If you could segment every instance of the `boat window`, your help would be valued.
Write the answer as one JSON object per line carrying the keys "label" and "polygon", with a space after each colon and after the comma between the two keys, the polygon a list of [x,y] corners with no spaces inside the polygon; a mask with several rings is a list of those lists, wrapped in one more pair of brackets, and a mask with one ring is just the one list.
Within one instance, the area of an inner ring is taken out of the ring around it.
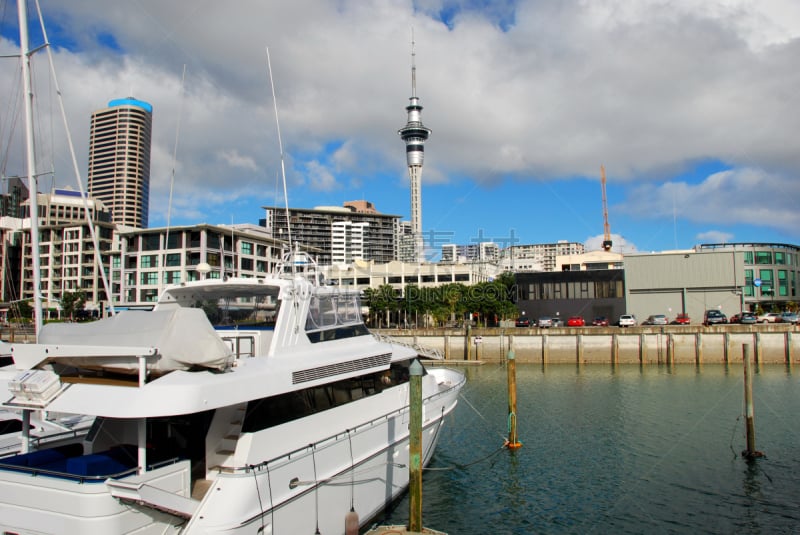
{"label": "boat window", "polygon": [[257,296],[233,296],[211,300],[197,300],[194,307],[203,309],[210,322],[216,327],[230,327],[255,328],[274,327],[280,303],[273,295],[259,295]]}
{"label": "boat window", "polygon": [[254,432],[291,421],[376,394],[387,388],[408,382],[410,362],[392,363],[390,369],[344,380],[329,384],[253,401],[249,402],[242,429],[243,432]]}
{"label": "boat window", "polygon": [[358,324],[362,323],[358,293],[331,293],[327,294],[313,295],[310,300],[308,316],[306,322],[306,331],[311,332],[323,329],[329,329]]}

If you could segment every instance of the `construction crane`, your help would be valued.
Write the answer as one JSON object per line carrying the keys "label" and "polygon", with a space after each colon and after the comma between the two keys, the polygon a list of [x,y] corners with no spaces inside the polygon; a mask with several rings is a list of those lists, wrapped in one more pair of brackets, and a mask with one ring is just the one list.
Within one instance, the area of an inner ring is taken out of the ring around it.
{"label": "construction crane", "polygon": [[602,243],[603,250],[610,251],[612,247],[612,243],[608,218],[608,214],[606,190],[606,178],[604,166],[601,164],[601,177],[602,199],[604,226],[604,239]]}

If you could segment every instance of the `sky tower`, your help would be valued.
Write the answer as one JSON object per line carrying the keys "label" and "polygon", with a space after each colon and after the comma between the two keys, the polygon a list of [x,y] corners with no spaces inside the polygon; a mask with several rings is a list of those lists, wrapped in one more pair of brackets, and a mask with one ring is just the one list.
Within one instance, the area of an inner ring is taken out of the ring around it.
{"label": "sky tower", "polygon": [[424,156],[424,144],[431,133],[430,129],[424,126],[421,120],[422,107],[416,94],[416,75],[414,42],[412,33],[412,45],[411,49],[412,63],[411,70],[412,92],[409,104],[406,108],[408,115],[407,124],[397,132],[406,144],[407,165],[410,179],[411,201],[411,227],[413,243],[413,261],[419,262],[423,261],[423,249],[421,198],[421,179]]}

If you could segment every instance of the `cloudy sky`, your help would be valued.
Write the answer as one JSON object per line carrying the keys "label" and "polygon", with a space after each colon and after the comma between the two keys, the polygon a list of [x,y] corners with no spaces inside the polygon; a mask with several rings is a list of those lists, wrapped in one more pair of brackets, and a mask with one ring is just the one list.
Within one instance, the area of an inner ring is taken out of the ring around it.
{"label": "cloudy sky", "polygon": [[[610,227],[617,250],[657,251],[730,241],[800,243],[800,1],[787,0],[338,0],[274,1],[40,0],[81,174],[85,175],[90,114],[115,98],[134,96],[154,106],[150,225],[209,223],[257,223],[265,206],[284,205],[278,136],[267,65],[267,48],[271,61],[291,208],[309,208],[359,199],[371,200],[379,211],[409,219],[410,205],[404,146],[396,131],[404,125],[411,88],[411,35],[416,43],[417,93],[424,107],[423,121],[431,130],[423,173],[423,229],[432,245],[495,240],[501,245],[572,240],[598,249],[604,231],[599,167],[606,167]],[[35,56],[41,166],[56,169],[41,187],[77,187],[59,124],[44,52]],[[7,58],[0,74],[3,91],[0,124],[3,155],[14,152],[7,141],[22,130],[10,109],[18,97],[18,66]],[[14,2],[2,2],[0,53],[14,54],[18,32]],[[17,174],[11,155],[3,174]],[[32,32],[32,46],[42,43],[38,32]]]}

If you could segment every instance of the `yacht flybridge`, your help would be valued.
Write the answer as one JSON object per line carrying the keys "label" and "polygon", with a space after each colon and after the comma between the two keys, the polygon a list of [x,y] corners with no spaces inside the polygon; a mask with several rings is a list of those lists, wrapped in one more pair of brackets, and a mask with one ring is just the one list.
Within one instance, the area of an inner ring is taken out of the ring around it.
{"label": "yacht flybridge", "polygon": [[[408,368],[419,355],[416,349],[374,337],[363,323],[357,294],[322,284],[312,262],[294,252],[275,274],[263,279],[204,279],[167,288],[151,311],[127,311],[89,324],[45,324],[36,344],[12,344],[13,363],[20,373],[7,385],[12,397],[3,404],[7,408],[50,411],[94,417],[94,423],[82,443],[44,448],[0,460],[0,533],[45,533],[344,533],[346,515],[356,512],[363,526],[408,486],[409,393]],[[430,461],[446,414],[454,409],[465,376],[452,370],[436,367],[423,375],[423,463]]]}

